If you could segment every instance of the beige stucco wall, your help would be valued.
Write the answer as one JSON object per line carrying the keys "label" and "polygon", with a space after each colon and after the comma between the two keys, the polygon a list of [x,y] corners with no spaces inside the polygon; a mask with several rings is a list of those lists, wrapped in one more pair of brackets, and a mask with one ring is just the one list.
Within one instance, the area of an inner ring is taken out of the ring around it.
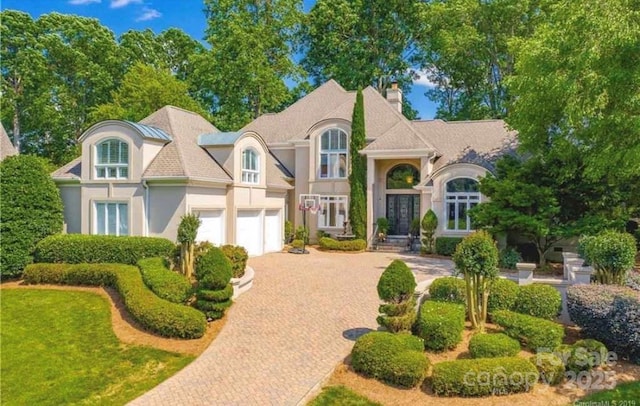
{"label": "beige stucco wall", "polygon": [[183,185],[155,185],[151,184],[149,187],[149,203],[148,207],[149,211],[149,236],[169,238],[168,239],[176,242],[177,232],[181,216],[187,213],[186,207],[187,197],[187,187]]}
{"label": "beige stucco wall", "polygon": [[144,189],[141,184],[131,183],[127,181],[114,181],[110,182],[105,182],[86,184],[82,184],[81,191],[81,216],[82,220],[81,232],[84,234],[93,234],[95,230],[95,202],[120,202],[128,204],[128,213],[129,235],[135,235],[140,236],[144,235]]}
{"label": "beige stucco wall", "polygon": [[81,211],[81,188],[77,185],[59,185],[60,193],[63,205],[64,227],[64,231],[67,233],[81,233],[82,229],[82,218],[79,214]]}
{"label": "beige stucco wall", "polygon": [[252,185],[252,187],[266,187],[266,164],[268,152],[264,143],[260,140],[258,136],[252,133],[247,133],[237,140],[233,152],[234,157],[232,166],[233,170],[234,185],[242,184],[242,154],[245,149],[252,149],[258,154],[259,158],[260,175],[258,184]]}
{"label": "beige stucco wall", "polygon": [[294,175],[296,168],[296,159],[295,148],[291,147],[286,148],[274,148],[270,149],[271,153]]}

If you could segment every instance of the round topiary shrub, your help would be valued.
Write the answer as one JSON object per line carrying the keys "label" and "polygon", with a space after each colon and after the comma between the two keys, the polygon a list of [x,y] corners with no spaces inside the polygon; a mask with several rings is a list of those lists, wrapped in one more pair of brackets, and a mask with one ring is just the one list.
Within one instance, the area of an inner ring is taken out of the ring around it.
{"label": "round topiary shrub", "polygon": [[416,287],[415,277],[407,265],[402,260],[395,260],[385,269],[380,278],[377,287],[378,294],[381,300],[391,303],[400,303],[405,301],[412,297]]}
{"label": "round topiary shrub", "polygon": [[471,339],[469,343],[469,351],[473,359],[474,358],[486,358],[507,357],[516,356],[520,351],[520,345],[518,341],[504,334],[475,334]]}
{"label": "round topiary shrub", "polygon": [[413,351],[403,351],[395,355],[390,361],[383,380],[398,386],[408,388],[416,386],[425,379],[430,364],[423,352]]}
{"label": "round topiary shrub", "polygon": [[637,251],[636,242],[632,235],[628,233],[608,230],[594,236],[583,237],[580,242],[580,248],[581,252],[585,257],[588,263],[594,267],[596,271],[596,279],[599,283],[624,285],[628,271],[632,269],[635,263],[635,258]]}
{"label": "round topiary shrub", "polygon": [[594,339],[578,340],[574,345],[561,345],[556,348],[555,353],[561,358],[566,360],[566,369],[577,374],[582,371],[589,371],[595,367],[602,365],[607,361],[608,350],[604,344]]}
{"label": "round topiary shrub", "polygon": [[430,299],[435,301],[450,302],[466,305],[465,291],[466,287],[465,281],[462,279],[454,277],[441,277],[434,280],[429,287],[429,295]]}
{"label": "round topiary shrub", "polygon": [[415,327],[415,334],[424,340],[425,349],[435,351],[441,351],[453,348],[462,341],[462,333],[464,329],[465,317],[465,311],[464,306],[456,303],[452,303],[440,302],[428,300],[421,305]]}
{"label": "round topiary shrub", "polygon": [[248,258],[248,253],[245,248],[241,246],[231,245],[223,245],[221,248],[222,251],[227,257],[231,262],[233,271],[233,278],[240,278],[244,275]]}
{"label": "round topiary shrub", "polygon": [[511,280],[500,278],[498,278],[492,281],[488,301],[488,313],[499,310],[512,310],[519,293],[519,285]]}
{"label": "round topiary shrub", "polygon": [[219,247],[213,247],[203,255],[197,259],[196,266],[196,277],[199,289],[216,290],[224,289],[230,281],[233,275],[232,264]]}
{"label": "round topiary shrub", "polygon": [[560,292],[550,285],[534,284],[519,287],[518,296],[514,304],[513,310],[519,313],[550,320],[556,318],[561,311],[562,307],[562,300]]}
{"label": "round topiary shrub", "polygon": [[34,156],[24,155],[17,155],[6,158],[0,165],[0,199],[2,206],[0,213],[0,234],[2,238],[2,248],[0,252],[0,273],[3,279],[21,276],[24,267],[33,261],[33,253],[37,243],[45,237],[62,231],[63,223],[63,208],[59,191],[50,176],[45,160]]}
{"label": "round topiary shrub", "polygon": [[540,382],[545,383],[552,386],[557,385],[563,381],[565,374],[565,366],[561,358],[553,353],[544,352],[540,352],[529,358],[531,363],[535,365],[538,370]]}

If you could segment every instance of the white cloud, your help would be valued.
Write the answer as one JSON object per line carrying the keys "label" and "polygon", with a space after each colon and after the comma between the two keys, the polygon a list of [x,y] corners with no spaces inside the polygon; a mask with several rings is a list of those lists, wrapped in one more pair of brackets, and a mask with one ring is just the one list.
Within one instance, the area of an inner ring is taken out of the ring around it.
{"label": "white cloud", "polygon": [[128,6],[130,4],[138,4],[142,3],[142,0],[111,0],[110,7],[111,8],[120,8]]}
{"label": "white cloud", "polygon": [[137,19],[136,17],[136,21],[146,21],[158,18],[159,18],[163,15],[159,11],[147,7],[143,7],[142,13]]}
{"label": "white cloud", "polygon": [[101,0],[69,0],[68,3],[68,4],[73,5],[86,5],[94,3],[101,3]]}
{"label": "white cloud", "polygon": [[413,85],[421,86],[429,88],[433,88],[438,85],[428,77],[434,73],[429,70],[418,70],[412,73],[414,74],[413,81]]}

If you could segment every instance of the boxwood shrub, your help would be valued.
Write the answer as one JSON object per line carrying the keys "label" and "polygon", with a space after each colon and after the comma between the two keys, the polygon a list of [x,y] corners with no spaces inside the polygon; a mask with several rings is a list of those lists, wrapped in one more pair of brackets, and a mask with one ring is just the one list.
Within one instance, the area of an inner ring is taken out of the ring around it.
{"label": "boxwood shrub", "polygon": [[488,301],[488,312],[490,313],[499,310],[512,310],[516,302],[519,292],[519,285],[516,283],[510,280],[502,278],[497,278],[492,281]]}
{"label": "boxwood shrub", "polygon": [[352,350],[351,357],[351,364],[355,371],[369,377],[375,378],[391,384],[406,387],[412,387],[418,385],[425,377],[430,363],[423,353],[424,344],[420,338],[406,334],[396,334],[385,332],[370,332],[358,338]]}
{"label": "boxwood shrub", "polygon": [[428,300],[424,302],[420,308],[418,318],[414,329],[417,336],[421,337],[424,341],[425,349],[435,351],[441,351],[453,348],[462,341],[462,333],[464,329],[465,317],[465,309],[463,305],[452,303],[440,302]]}
{"label": "boxwood shrub", "polygon": [[529,358],[530,362],[534,364],[538,370],[539,374],[539,380],[543,383],[553,386],[562,382],[565,376],[565,365],[562,359],[555,354],[550,352],[540,352]]}
{"label": "boxwood shrub", "polygon": [[190,307],[169,302],[160,298],[150,291],[143,282],[139,269],[133,266],[118,264],[59,264],[40,263],[30,265],[25,269],[24,278],[26,283],[31,284],[48,283],[52,284],[73,285],[108,286],[114,287],[121,296],[126,308],[134,319],[144,328],[163,337],[178,338],[197,338],[202,337],[206,329],[206,320],[202,313]]}
{"label": "boxwood shrub", "polygon": [[441,396],[457,396],[470,397],[496,395],[503,395],[530,391],[538,380],[539,375],[535,366],[528,360],[517,357],[502,357],[464,360],[446,361],[434,365],[432,376],[432,387],[435,394]]}
{"label": "boxwood shrub", "polygon": [[533,284],[519,287],[518,295],[513,307],[513,310],[519,313],[550,320],[555,319],[562,309],[562,300],[560,292],[550,285],[540,284],[535,283]]}
{"label": "boxwood shrub", "polygon": [[459,237],[437,237],[435,240],[435,248],[437,255],[452,256],[457,246],[463,239]]}
{"label": "boxwood shrub", "polygon": [[520,351],[520,345],[518,341],[504,334],[499,333],[497,334],[476,334],[470,339],[469,346],[469,351],[473,359],[474,358],[485,358],[508,357],[516,356]]}
{"label": "boxwood shrub", "polygon": [[157,257],[140,260],[137,264],[145,284],[148,288],[161,298],[174,303],[183,303],[187,301],[191,295],[192,291],[192,287],[189,281],[182,275],[169,269],[167,259]]}
{"label": "boxwood shrub", "polygon": [[604,344],[596,340],[590,339],[576,341],[573,345],[561,345],[556,348],[554,353],[564,361],[566,369],[577,374],[582,371],[589,371],[595,367],[603,365],[607,360],[608,350]]}
{"label": "boxwood shrub", "polygon": [[366,246],[366,241],[361,239],[339,241],[328,237],[324,237],[319,239],[320,248],[327,250],[346,251],[361,251],[365,250]]}
{"label": "boxwood shrub", "polygon": [[195,304],[196,308],[204,312],[208,320],[214,320],[223,317],[225,310],[231,306],[232,302],[233,288],[229,283],[233,274],[232,263],[223,252],[220,248],[213,247],[196,260],[196,277],[198,281],[198,285],[197,300]]}
{"label": "boxwood shrub", "polygon": [[507,335],[520,341],[522,345],[536,352],[545,350],[551,351],[560,345],[564,336],[564,330],[562,325],[551,321],[506,310],[500,310],[492,313],[492,319],[494,323],[504,328]]}
{"label": "boxwood shrub", "polygon": [[429,287],[429,298],[434,301],[451,302],[466,305],[466,284],[464,280],[456,277],[441,277],[434,280]]}
{"label": "boxwood shrub", "polygon": [[222,251],[227,257],[230,261],[232,265],[233,274],[233,278],[240,278],[244,275],[247,262],[248,258],[248,253],[245,248],[241,246],[231,245],[223,245],[221,248]]}
{"label": "boxwood shrub", "polygon": [[567,306],[571,320],[579,326],[583,335],[602,342],[611,350],[616,352],[620,356],[628,356],[631,360],[640,363],[640,293],[629,288],[611,285],[575,285],[567,288]]}
{"label": "boxwood shrub", "polygon": [[83,263],[117,263],[134,265],[141,259],[153,257],[171,258],[175,247],[174,243],[167,239],[162,238],[100,235],[59,234],[45,238],[37,244],[35,252],[35,262],[76,264]]}

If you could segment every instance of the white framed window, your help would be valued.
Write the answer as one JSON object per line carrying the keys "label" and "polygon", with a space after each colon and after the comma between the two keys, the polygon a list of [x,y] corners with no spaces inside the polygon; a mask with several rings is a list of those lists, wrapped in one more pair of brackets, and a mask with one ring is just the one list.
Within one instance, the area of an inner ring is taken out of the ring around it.
{"label": "white framed window", "polygon": [[95,179],[127,179],[129,166],[129,150],[127,142],[117,139],[108,139],[96,145],[96,152]]}
{"label": "white framed window", "polygon": [[94,217],[95,221],[94,234],[105,235],[111,235],[122,236],[129,235],[129,227],[128,223],[129,219],[128,212],[128,204],[119,202],[95,202],[95,215]]}
{"label": "white framed window", "polygon": [[470,209],[477,205],[480,201],[480,194],[477,181],[470,178],[458,178],[447,182],[445,196],[445,229],[453,231],[470,231],[474,228],[468,213]]}
{"label": "white framed window", "polygon": [[348,218],[348,196],[344,195],[338,195],[336,196],[320,196],[320,203],[321,209],[318,213],[318,228],[344,228],[344,223]]}
{"label": "white framed window", "polygon": [[319,174],[320,178],[346,178],[348,174],[347,169],[347,156],[348,152],[347,139],[347,133],[337,128],[325,131],[320,138],[320,149],[319,163],[320,161]]}
{"label": "white framed window", "polygon": [[242,173],[242,182],[250,184],[258,184],[260,181],[260,175],[259,171],[260,165],[259,156],[254,149],[245,149],[242,153],[242,167],[241,165]]}

